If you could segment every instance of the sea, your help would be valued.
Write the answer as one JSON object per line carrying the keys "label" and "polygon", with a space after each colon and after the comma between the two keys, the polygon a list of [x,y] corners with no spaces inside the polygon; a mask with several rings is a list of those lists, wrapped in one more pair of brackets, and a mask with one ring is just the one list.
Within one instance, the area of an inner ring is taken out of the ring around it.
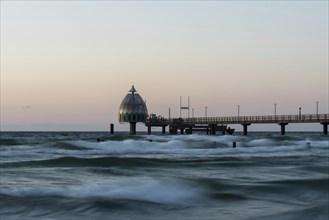
{"label": "sea", "polygon": [[169,135],[140,133],[133,136],[121,131],[111,136],[108,132],[1,132],[0,161],[0,220],[39,219],[120,220],[183,220],[187,219],[202,220],[329,220],[329,138],[320,132],[287,132],[284,137],[277,132],[250,132],[245,136],[238,132],[231,135],[208,135],[204,134],[178,135]]}

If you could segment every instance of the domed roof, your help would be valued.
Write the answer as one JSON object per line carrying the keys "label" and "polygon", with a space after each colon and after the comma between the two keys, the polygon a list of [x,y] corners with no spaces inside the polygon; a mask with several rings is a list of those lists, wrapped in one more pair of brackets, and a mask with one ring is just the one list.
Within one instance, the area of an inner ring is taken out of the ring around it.
{"label": "domed roof", "polygon": [[132,87],[122,101],[119,110],[119,122],[144,122],[146,119],[148,114],[146,105],[141,96],[137,93],[137,92],[133,85]]}

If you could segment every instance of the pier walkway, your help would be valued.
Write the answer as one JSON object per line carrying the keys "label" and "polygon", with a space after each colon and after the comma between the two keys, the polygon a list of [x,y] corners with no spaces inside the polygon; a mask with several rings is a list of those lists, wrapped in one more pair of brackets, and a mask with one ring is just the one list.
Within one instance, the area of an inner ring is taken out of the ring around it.
{"label": "pier walkway", "polygon": [[300,114],[298,115],[281,115],[259,116],[239,116],[217,117],[206,117],[184,118],[172,118],[168,119],[164,118],[148,119],[146,120],[145,124],[148,128],[148,133],[151,134],[151,127],[162,127],[162,132],[165,133],[165,129],[169,124],[169,130],[171,134],[176,134],[177,130],[181,130],[181,133],[184,133],[184,129],[188,133],[192,133],[193,128],[203,128],[211,134],[215,134],[219,130],[225,132],[222,127],[232,124],[239,124],[243,126],[243,134],[247,135],[248,131],[248,127],[252,124],[278,124],[281,128],[281,135],[285,135],[285,126],[291,123],[320,123],[323,127],[323,134],[328,135],[329,114]]}

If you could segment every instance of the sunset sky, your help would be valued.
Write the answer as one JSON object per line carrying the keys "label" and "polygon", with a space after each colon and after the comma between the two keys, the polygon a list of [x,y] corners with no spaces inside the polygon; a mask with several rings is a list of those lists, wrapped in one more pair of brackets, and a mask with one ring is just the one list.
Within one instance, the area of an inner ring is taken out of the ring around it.
{"label": "sunset sky", "polygon": [[[118,125],[118,108],[123,98],[133,85],[147,103],[149,112],[167,116],[170,107],[172,117],[179,116],[179,97],[183,96],[183,104],[187,104],[187,96],[191,96],[191,105],[195,110],[195,116],[204,116],[205,106],[208,106],[208,116],[237,116],[237,105],[240,105],[240,115],[274,115],[274,103],[277,103],[277,114],[297,114],[300,106],[304,114],[316,114],[316,101],[319,101],[319,113],[329,113],[328,94],[328,1],[162,1],[158,2],[140,1],[1,1],[1,130],[53,131],[51,130],[105,131],[109,129],[109,124],[114,122],[116,130],[129,130],[129,125]],[[321,131],[323,126],[316,124],[288,125],[287,130],[310,130]],[[248,130],[279,130],[279,125],[251,125]],[[140,126],[139,131],[147,130],[145,126]],[[230,126],[241,130],[241,125]]]}

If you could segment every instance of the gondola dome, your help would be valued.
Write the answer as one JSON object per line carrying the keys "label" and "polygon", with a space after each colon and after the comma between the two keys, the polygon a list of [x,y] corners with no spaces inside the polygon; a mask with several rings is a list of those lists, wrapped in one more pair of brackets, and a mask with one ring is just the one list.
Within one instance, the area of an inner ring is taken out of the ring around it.
{"label": "gondola dome", "polygon": [[137,93],[137,92],[133,85],[132,87],[122,101],[119,110],[119,121],[120,123],[129,122],[129,123],[134,122],[145,122],[148,115],[148,113],[146,105],[141,96]]}

